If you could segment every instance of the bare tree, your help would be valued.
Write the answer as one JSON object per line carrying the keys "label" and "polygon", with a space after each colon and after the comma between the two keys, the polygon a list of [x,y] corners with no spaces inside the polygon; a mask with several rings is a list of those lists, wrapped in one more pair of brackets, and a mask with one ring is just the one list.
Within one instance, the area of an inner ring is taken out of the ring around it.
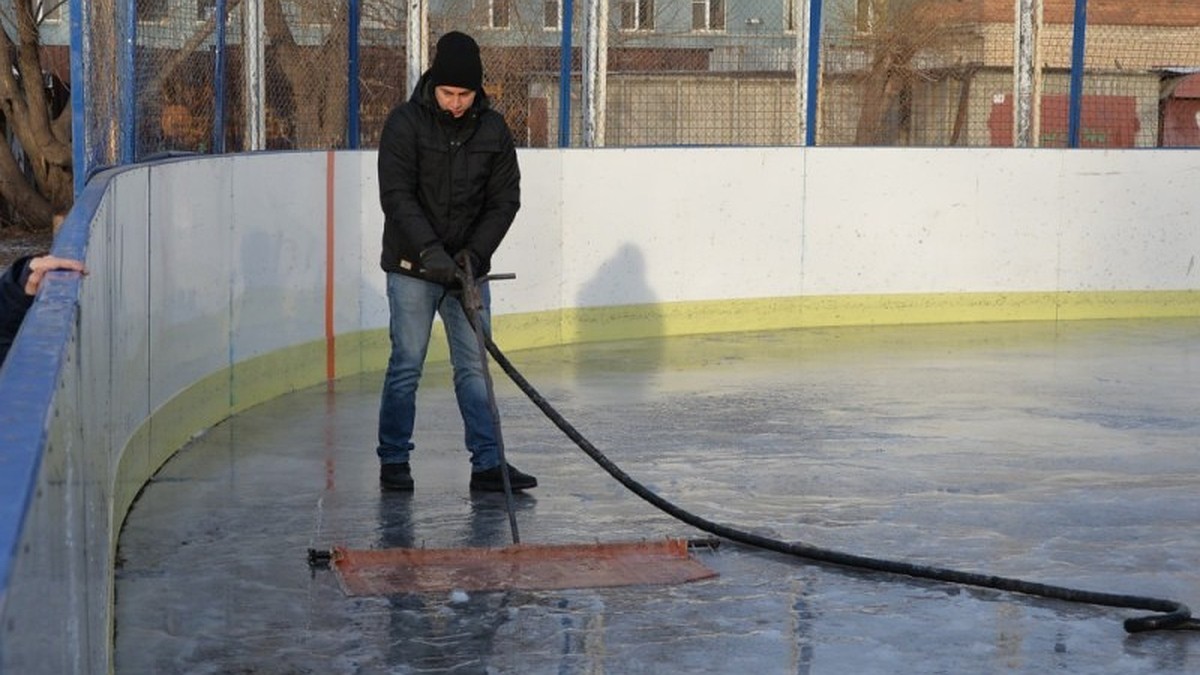
{"label": "bare tree", "polygon": [[[869,65],[861,81],[861,108],[854,141],[855,145],[882,145],[907,144],[911,121],[914,90],[919,83],[943,79],[947,74],[933,71],[954,63],[961,70],[960,58],[964,44],[973,41],[973,33],[964,29],[962,3],[958,0],[859,0],[855,4],[854,15],[846,19],[846,24],[855,26],[858,41],[867,54]],[[967,79],[957,76],[965,89],[973,70],[967,69]]]}
{"label": "bare tree", "polygon": [[28,229],[50,229],[56,213],[66,212],[73,200],[71,129],[70,107],[53,96],[43,64],[44,51],[40,41],[37,11],[41,3],[36,0],[16,0],[0,8],[0,123],[9,141],[7,151],[0,151],[0,197],[5,208],[0,217],[0,227],[15,225]]}

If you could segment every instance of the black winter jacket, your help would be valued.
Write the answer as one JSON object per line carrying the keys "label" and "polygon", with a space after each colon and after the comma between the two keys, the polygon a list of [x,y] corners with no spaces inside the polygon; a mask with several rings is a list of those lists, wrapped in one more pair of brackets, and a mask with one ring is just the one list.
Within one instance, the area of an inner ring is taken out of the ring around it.
{"label": "black winter jacket", "polygon": [[438,108],[428,72],[419,81],[411,98],[391,111],[382,131],[378,157],[378,174],[381,204],[385,217],[381,263],[383,270],[421,278],[419,252],[440,242],[451,256],[464,249],[472,250],[479,262],[478,276],[488,273],[492,256],[512,224],[520,204],[520,174],[513,139],[504,117],[491,109],[485,93],[480,90],[471,109],[458,120]]}
{"label": "black winter jacket", "polygon": [[29,263],[34,256],[25,256],[14,262],[0,277],[0,365],[3,363],[27,313],[35,298],[25,293],[25,286],[29,273]]}

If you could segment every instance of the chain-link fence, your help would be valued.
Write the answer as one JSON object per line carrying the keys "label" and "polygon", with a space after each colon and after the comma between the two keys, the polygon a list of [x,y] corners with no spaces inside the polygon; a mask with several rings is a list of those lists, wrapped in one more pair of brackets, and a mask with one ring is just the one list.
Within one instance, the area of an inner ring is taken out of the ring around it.
{"label": "chain-link fence", "polygon": [[1081,78],[1079,145],[1087,147],[1163,147],[1200,146],[1200,49],[1200,3],[1187,0],[1145,0],[1130,2],[1092,0],[1088,5],[1086,33],[1082,51],[1082,69],[1072,70],[1067,55],[1075,32],[1070,8],[1061,3],[1048,4],[1045,11],[1046,24],[1043,36],[1043,61],[1047,64],[1041,105],[1040,146],[1059,147],[1066,145],[1064,115],[1068,111],[1069,79],[1076,71]]}
{"label": "chain-link fence", "polygon": [[72,0],[82,5],[87,105],[86,156],[92,167],[144,159],[165,151],[226,152],[260,149],[373,147],[388,110],[409,95],[410,36],[416,35],[426,63],[438,35],[454,28],[472,33],[482,46],[487,91],[523,146],[794,145],[810,141],[819,145],[1121,147],[1200,145],[1200,3],[1190,0],[518,0]]}
{"label": "chain-link fence", "polygon": [[[1186,0],[1141,0],[1135,3],[1116,0],[956,0],[936,3],[922,0],[861,0],[832,6],[821,37],[820,145],[974,146],[1103,147],[1151,147],[1165,145],[1200,145],[1193,90],[1197,83],[1178,91],[1178,85],[1200,69],[1200,4]],[[1015,131],[1023,94],[1028,97],[1030,139],[1020,143]],[[1024,61],[1029,67],[1028,82],[1018,81]],[[1075,143],[1070,138],[1072,115],[1075,119]],[[1072,94],[1072,75],[1079,76]]]}

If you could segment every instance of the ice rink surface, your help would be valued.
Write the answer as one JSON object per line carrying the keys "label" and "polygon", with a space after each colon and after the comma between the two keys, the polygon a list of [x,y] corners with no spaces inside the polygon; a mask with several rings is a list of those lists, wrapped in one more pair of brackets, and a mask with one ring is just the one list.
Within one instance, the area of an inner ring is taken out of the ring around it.
{"label": "ice rink surface", "polygon": [[[272,400],[210,429],[168,462],[146,486],[123,525],[116,568],[116,673],[756,673],[956,673],[1200,673],[1200,632],[1125,633],[1121,621],[1147,612],[1080,604],[818,564],[728,542],[696,556],[721,576],[678,586],[347,597],[332,570],[309,567],[308,549],[497,546],[511,543],[504,497],[469,493],[467,457],[446,365],[429,366],[420,393],[412,495],[380,492],[374,448],[382,372],[353,377]],[[675,504],[705,518],[776,538],[851,553],[1091,590],[1178,600],[1200,610],[1200,320],[1156,320],[809,329],[577,345],[508,354],[515,366],[581,433],[631,476]],[[499,370],[493,367],[509,460],[542,482],[515,502],[523,542],[609,542],[704,534],[658,511],[613,480],[545,418]]]}

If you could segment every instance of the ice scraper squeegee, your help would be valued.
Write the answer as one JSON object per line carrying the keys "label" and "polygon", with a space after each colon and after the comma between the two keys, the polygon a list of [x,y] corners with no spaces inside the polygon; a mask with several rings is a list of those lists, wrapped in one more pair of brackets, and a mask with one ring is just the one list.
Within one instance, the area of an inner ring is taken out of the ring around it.
{"label": "ice scraper squeegee", "polygon": [[[494,388],[488,364],[488,343],[480,313],[484,307],[481,291],[469,262],[459,276],[462,288],[460,301],[476,336],[497,443],[506,503],[513,544],[507,547],[442,549],[408,548],[361,550],[335,547],[327,551],[308,550],[310,567],[334,567],[343,591],[351,596],[521,589],[540,590],[680,583],[718,576],[715,572],[691,556],[690,547],[700,545],[716,547],[717,539],[689,540],[669,538],[649,541],[583,544],[522,544],[520,539]],[[485,276],[484,281],[516,278],[511,273]]]}

